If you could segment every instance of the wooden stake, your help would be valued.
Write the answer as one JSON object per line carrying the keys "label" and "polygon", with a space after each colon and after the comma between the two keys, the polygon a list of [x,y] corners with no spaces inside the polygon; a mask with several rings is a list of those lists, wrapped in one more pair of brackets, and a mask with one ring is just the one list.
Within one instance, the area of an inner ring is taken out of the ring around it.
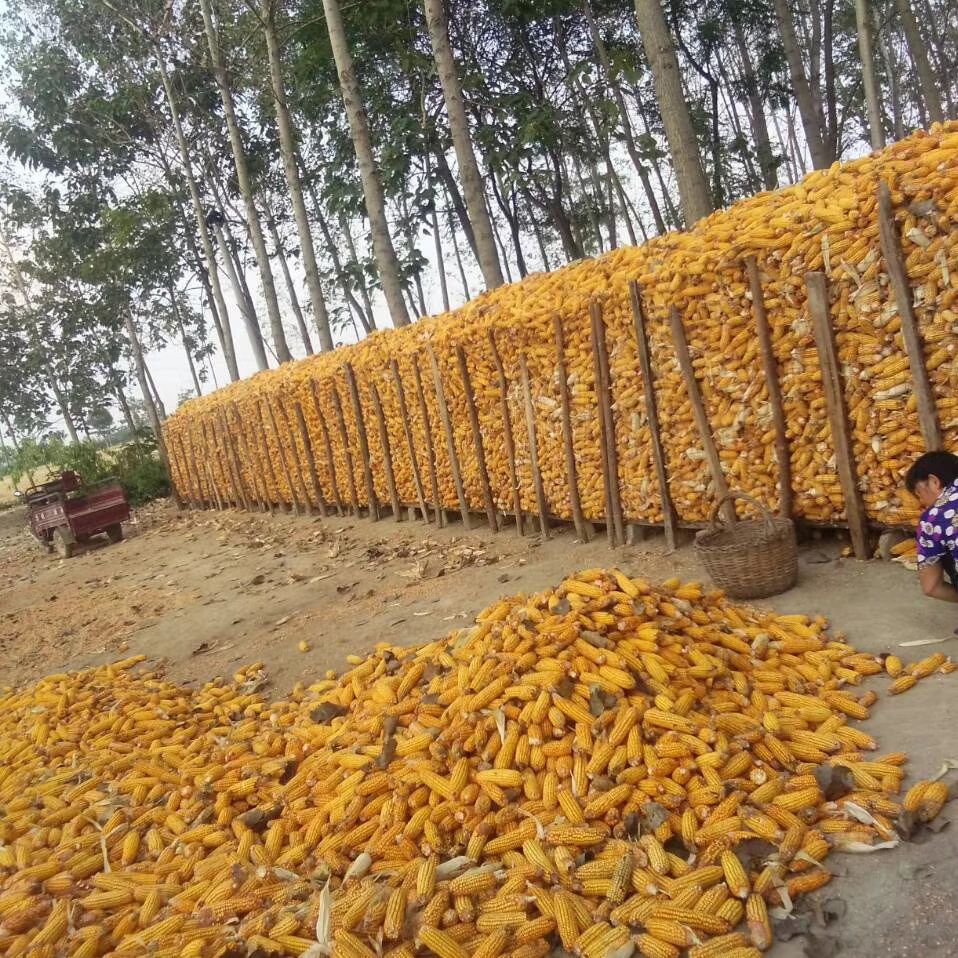
{"label": "wooden stake", "polygon": [[682,318],[677,308],[673,306],[670,310],[670,323],[672,339],[692,408],[700,438],[710,470],[716,501],[725,500],[721,508],[722,515],[726,522],[733,523],[737,519],[734,502],[726,498],[729,491],[699,385],[695,375]]}
{"label": "wooden stake", "polygon": [[524,353],[519,353],[519,362],[527,432],[530,454],[530,465],[539,516],[539,520],[541,537],[545,539],[549,538],[549,532],[548,509],[540,470],[537,443],[534,408],[527,362]]}
{"label": "wooden stake", "polygon": [[791,471],[791,459],[778,366],[772,346],[771,335],[757,261],[754,256],[747,256],[745,262],[750,287],[752,303],[764,373],[769,393],[769,399],[775,435],[775,446],[779,477],[780,511],[783,516],[791,517],[793,510],[793,497]]}
{"label": "wooden stake", "polygon": [[346,511],[340,491],[334,455],[325,418],[320,401],[318,385],[316,381],[311,378],[310,383],[314,409],[320,426],[325,455],[330,476],[330,480],[337,511],[340,516],[344,515]]}
{"label": "wooden stake", "polygon": [[310,484],[320,515],[324,518],[329,514],[317,472],[314,453],[303,409],[298,398],[294,403],[294,412],[301,442],[303,446]]}
{"label": "wooden stake", "polygon": [[662,442],[655,388],[655,382],[645,318],[637,282],[630,281],[629,288],[639,362],[642,375],[646,413],[649,425],[653,460],[659,488],[664,530],[667,548],[671,551],[676,549],[678,541],[678,517],[669,489],[666,457]]}
{"label": "wooden stake", "polygon": [[393,461],[386,421],[379,393],[375,383],[370,382],[370,391],[374,412],[377,422],[380,441],[383,452],[383,461],[386,477],[388,490],[395,521],[402,522],[402,511],[396,485]]}
{"label": "wooden stake", "polygon": [[450,416],[446,402],[439,366],[434,352],[431,347],[427,345],[433,376],[435,389],[441,424],[444,432],[453,480],[465,529],[471,529],[471,521],[468,504],[465,494]]}
{"label": "wooden stake", "polygon": [[573,520],[577,535],[581,542],[589,542],[588,529],[582,511],[578,485],[571,417],[571,405],[568,392],[568,379],[565,358],[563,327],[561,317],[557,313],[553,319],[556,354],[557,375],[561,414],[561,421],[569,498]]}
{"label": "wooden stake", "polygon": [[277,472],[266,439],[267,427],[261,403],[254,400],[253,405],[257,412],[260,430],[257,435],[265,468],[266,475],[268,476],[267,486],[271,513],[276,508],[288,509],[288,507],[282,496]]}
{"label": "wooden stake", "polygon": [[843,492],[847,519],[855,557],[864,560],[870,558],[868,527],[864,503],[854,463],[854,457],[846,403],[831,320],[827,280],[823,272],[810,272],[804,275],[808,292],[808,302],[822,373],[822,382],[835,450],[837,469]]}
{"label": "wooden stake", "polygon": [[193,439],[191,432],[188,427],[187,432],[187,442],[185,443],[193,473],[195,477],[200,500],[201,508],[205,509],[212,506],[212,499],[207,497],[207,491],[204,487],[203,479],[203,475],[198,466],[195,454]]}
{"label": "wooden stake", "polygon": [[181,511],[188,506],[192,509],[192,505],[189,501],[186,492],[186,484],[184,480],[184,474],[177,450],[174,443],[174,438],[167,426],[165,437],[168,451],[170,482],[177,509]]}
{"label": "wooden stake", "polygon": [[341,400],[335,384],[331,382],[330,386],[337,426],[342,444],[347,468],[348,482],[348,489],[352,506],[353,514],[358,517],[360,513],[360,507],[355,477],[352,453],[349,444]]}
{"label": "wooden stake", "polygon": [[499,527],[495,504],[492,493],[482,439],[481,428],[479,420],[464,351],[461,346],[457,344],[456,349],[457,361],[462,382],[468,415],[476,454],[484,504],[488,522],[492,530],[498,532]]}
{"label": "wooden stake", "polygon": [[611,398],[610,372],[601,303],[593,299],[589,308],[591,321],[597,398],[600,412],[600,430],[604,435],[605,455],[607,462],[607,504],[610,509],[607,518],[613,529],[610,544],[614,546],[625,543],[624,524],[618,477],[618,458]]}
{"label": "wooden stake", "polygon": [[308,514],[312,509],[309,492],[306,483],[304,474],[289,415],[283,403],[281,398],[277,398],[277,408],[285,430],[290,439],[290,453],[294,467],[293,471],[297,480],[296,493],[297,497],[302,497],[303,511]]}
{"label": "wooden stake", "polygon": [[488,338],[498,378],[501,415],[503,423],[503,442],[506,454],[513,505],[516,520],[517,530],[520,536],[524,535],[523,517],[516,459],[515,443],[508,401],[508,385],[503,364],[493,331],[490,327],[488,331]]}
{"label": "wooden stake", "polygon": [[237,487],[241,496],[244,508],[248,511],[252,511],[252,501],[242,471],[236,449],[235,441],[228,424],[224,410],[221,406],[217,411],[220,431],[227,455],[230,460],[236,479]]}
{"label": "wooden stake", "polygon": [[197,495],[194,479],[190,470],[186,452],[186,448],[181,436],[177,435],[171,437],[179,448],[177,456],[178,460],[178,466],[185,488],[187,500],[191,509],[195,510],[198,506],[199,502]]}
{"label": "wooden stake", "polygon": [[392,375],[396,389],[401,419],[417,495],[420,505],[420,509],[423,521],[428,522],[430,521],[425,499],[425,493],[411,429],[411,424],[402,381],[397,360],[392,357],[390,364]]}
{"label": "wooden stake", "polygon": [[[232,412],[236,427],[235,434],[238,438],[242,454],[248,464],[254,488],[255,496],[260,511],[270,511],[270,497],[264,469],[262,462],[253,452],[246,433],[245,423],[235,402],[229,402],[228,410]],[[229,425],[229,417],[227,419]]]}
{"label": "wooden stake", "polygon": [[880,235],[881,245],[888,275],[893,289],[900,318],[902,335],[908,357],[917,403],[919,424],[927,451],[937,451],[943,448],[944,442],[935,400],[927,370],[923,343],[913,305],[913,295],[908,279],[898,231],[896,226],[890,191],[887,183],[882,181],[878,191]]}
{"label": "wooden stake", "polygon": [[221,497],[213,477],[209,459],[205,459],[204,464],[206,477],[212,492],[217,510],[224,511],[224,501]]}
{"label": "wooden stake", "polygon": [[378,498],[376,494],[371,464],[368,440],[356,377],[350,363],[346,362],[344,368],[353,409],[362,460],[362,466],[369,507],[369,517],[376,522],[380,517]]}
{"label": "wooden stake", "polygon": [[438,473],[435,446],[431,432],[431,423],[419,363],[418,352],[412,356],[412,364],[417,395],[417,399],[423,424],[427,455],[427,463],[435,513],[435,520],[437,527],[443,527],[446,519],[438,487]]}
{"label": "wooden stake", "polygon": [[[232,473],[231,467],[218,433],[216,421],[204,421],[205,429],[208,443],[211,449],[211,459],[219,468],[226,481],[230,498],[228,504],[237,508],[241,505],[241,501],[235,479]],[[228,501],[224,497],[224,502]]]}
{"label": "wooden stake", "polygon": [[266,397],[262,401],[267,412],[277,449],[284,480],[289,491],[293,511],[297,514],[304,512],[292,479],[292,474],[281,439],[281,434],[272,404]]}

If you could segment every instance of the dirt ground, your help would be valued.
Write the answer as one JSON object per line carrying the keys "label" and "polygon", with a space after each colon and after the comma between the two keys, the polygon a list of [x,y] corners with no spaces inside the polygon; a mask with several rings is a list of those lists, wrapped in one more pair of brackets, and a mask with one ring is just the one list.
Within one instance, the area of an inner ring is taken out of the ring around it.
{"label": "dirt ground", "polygon": [[[266,662],[276,696],[328,669],[343,669],[347,654],[368,652],[378,641],[418,644],[457,628],[501,595],[537,591],[579,568],[614,565],[652,580],[702,578],[692,547],[667,555],[660,537],[611,552],[602,538],[584,545],[562,530],[544,543],[514,533],[465,532],[458,523],[440,531],[420,523],[212,512],[180,513],[163,503],[141,511],[127,528],[127,540],[115,546],[92,543],[69,562],[45,554],[24,532],[22,509],[0,512],[0,684],[17,685],[48,673],[142,652],[180,683],[199,683],[256,660]],[[958,955],[958,826],[873,855],[832,854],[827,863],[837,877],[816,899],[846,913],[822,929],[821,911],[807,934],[774,944],[770,958],[941,958]],[[860,649],[875,653],[895,651],[908,661],[940,649],[957,656],[958,608],[922,598],[913,573],[896,564],[841,559],[841,543],[823,540],[803,545],[799,586],[768,603],[778,611],[823,614]],[[887,751],[908,751],[910,779],[935,775],[946,759],[958,759],[958,673],[926,679],[904,696],[882,698],[865,727]],[[949,638],[929,648],[897,648],[904,641]],[[881,695],[888,681],[879,677],[871,684]],[[952,802],[943,817],[956,817],[958,803]],[[783,932],[800,930],[792,918]]]}

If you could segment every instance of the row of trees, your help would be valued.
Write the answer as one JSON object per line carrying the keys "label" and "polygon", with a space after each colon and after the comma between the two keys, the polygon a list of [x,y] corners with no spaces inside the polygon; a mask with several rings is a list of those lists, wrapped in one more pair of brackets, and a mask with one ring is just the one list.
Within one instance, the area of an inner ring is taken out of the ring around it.
{"label": "row of trees", "polygon": [[146,359],[154,349],[181,348],[192,391],[200,393],[218,360],[231,380],[250,372],[237,358],[245,353],[258,369],[456,304],[485,288],[687,225],[742,196],[776,186],[958,110],[958,30],[948,0],[435,0],[83,0],[23,0],[2,41],[9,106],[0,126],[7,161],[0,188],[0,431],[13,443],[58,419],[75,441],[105,408],[119,409],[132,427],[128,392],[134,379],[155,428],[165,414]]}

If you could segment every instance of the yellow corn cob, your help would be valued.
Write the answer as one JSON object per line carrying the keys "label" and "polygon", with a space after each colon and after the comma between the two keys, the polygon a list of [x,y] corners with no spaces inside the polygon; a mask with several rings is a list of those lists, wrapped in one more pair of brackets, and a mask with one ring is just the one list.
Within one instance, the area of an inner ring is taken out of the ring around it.
{"label": "yellow corn cob", "polygon": [[420,929],[418,936],[418,941],[432,952],[439,958],[469,958],[468,952],[450,936],[444,932],[436,928],[425,926]]}

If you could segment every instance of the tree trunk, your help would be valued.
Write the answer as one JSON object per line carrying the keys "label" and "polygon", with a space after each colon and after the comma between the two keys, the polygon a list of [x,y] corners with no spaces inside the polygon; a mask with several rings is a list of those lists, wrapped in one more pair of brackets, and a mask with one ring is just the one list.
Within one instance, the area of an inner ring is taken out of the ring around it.
{"label": "tree trunk", "polygon": [[[350,224],[345,216],[341,214],[340,221],[340,228],[345,240],[350,259],[350,264],[360,276],[364,274],[352,234]],[[365,282],[360,282],[359,291],[370,326],[366,331],[369,332],[376,328],[372,301],[369,289]]]}
{"label": "tree trunk", "polygon": [[213,244],[206,223],[206,216],[194,173],[188,144],[183,130],[178,107],[159,45],[154,40],[152,44],[156,56],[161,80],[170,111],[174,133],[190,195],[200,237],[206,261],[209,265],[208,277],[217,311],[222,323],[221,343],[224,353],[224,358],[231,380],[236,381],[240,379],[226,304],[219,281]]}
{"label": "tree trunk", "polygon": [[375,328],[372,316],[367,314],[362,306],[357,300],[350,287],[350,282],[345,272],[339,252],[338,245],[333,238],[323,210],[320,204],[314,188],[310,184],[309,192],[312,205],[314,218],[318,224],[325,244],[332,261],[335,273],[343,295],[348,305],[359,319],[367,335]]}
{"label": "tree trunk", "polygon": [[[45,366],[42,375],[54,396],[72,443],[79,444],[79,438],[74,419],[69,408],[68,399],[61,386],[56,372],[51,366]],[[0,234],[0,245],[2,245],[16,285],[27,311],[33,314],[32,298],[18,262],[14,256],[5,235]],[[39,356],[49,351],[43,348],[42,339],[31,314],[27,324],[29,336]]]}
{"label": "tree trunk", "polygon": [[513,279],[508,257],[500,234],[491,209],[488,205],[488,199],[486,197],[487,209],[493,229],[494,240],[497,244],[500,256],[500,261],[504,269],[507,283],[512,283]]}
{"label": "tree trunk", "polygon": [[441,149],[437,147],[435,154],[437,162],[437,171],[452,205],[473,256],[478,264],[478,257],[477,246],[474,231],[458,184],[449,166],[447,158]]}
{"label": "tree trunk", "polygon": [[609,177],[612,183],[622,209],[623,216],[631,245],[635,246],[638,242],[629,208],[629,203],[622,183],[617,172],[611,162],[611,158],[607,155],[606,159],[608,165]]}
{"label": "tree trunk", "polygon": [[136,328],[131,311],[127,308],[124,312],[124,320],[133,355],[136,373],[148,418],[155,435],[161,460],[169,476],[169,461],[165,443],[160,415],[150,388],[148,373]]}
{"label": "tree trunk", "polygon": [[[232,381],[238,380],[239,374],[233,350],[234,346],[228,313],[225,317],[220,315],[216,296],[210,278],[210,270],[217,271],[216,259],[209,261],[209,268],[201,261],[192,231],[185,222],[185,234],[190,253],[196,264],[196,268],[210,312],[213,325]],[[217,274],[215,285],[219,286],[219,279]],[[230,347],[227,351],[227,339]]]}
{"label": "tree trunk", "polygon": [[825,145],[829,162],[834,162],[838,157],[840,150],[840,135],[837,110],[837,97],[834,54],[834,0],[825,0],[824,11],[824,46],[823,50],[825,79],[825,111],[822,115],[823,125],[825,132]]}
{"label": "tree trunk", "polygon": [[[441,299],[444,312],[449,313],[450,306],[447,277],[445,269],[444,256],[440,231],[435,191],[433,188],[431,192],[430,217],[430,223],[433,235],[436,264],[440,286]],[[428,150],[423,156],[427,181],[432,189],[430,154]]]}
{"label": "tree trunk", "polygon": [[[275,22],[275,0],[260,0],[270,69],[271,90],[275,108],[281,155],[296,224],[307,288],[309,294],[313,320],[319,336],[320,349],[324,351],[332,350],[333,344],[328,312],[320,281],[318,266],[296,158],[296,146],[292,123],[284,86],[279,44]],[[312,354],[312,347],[303,323],[301,327],[308,354]],[[283,260],[284,273],[288,274],[288,265]],[[301,322],[301,310],[298,318]]]}
{"label": "tree trunk", "polygon": [[233,257],[233,253],[220,225],[215,225],[214,230],[226,273],[234,292],[234,297],[240,309],[258,370],[268,369],[268,362],[261,330],[248,291],[241,282]]}
{"label": "tree trunk", "polygon": [[451,48],[443,0],[423,0],[431,44],[449,121],[450,132],[459,170],[459,176],[469,216],[474,232],[479,263],[487,289],[491,289],[503,284],[503,275],[497,252],[492,225],[486,211],[484,188],[473,148],[456,64]]}
{"label": "tree trunk", "polygon": [[506,197],[504,188],[497,169],[490,169],[490,181],[495,198],[507,221],[515,250],[517,267],[520,277],[523,278],[529,273],[521,245],[521,232],[518,214],[515,204],[515,190],[513,189],[512,197],[513,203],[511,207]]}
{"label": "tree trunk", "polygon": [[872,34],[868,8],[868,0],[855,0],[855,9],[857,36],[862,68],[868,119],[870,143],[873,151],[879,151],[885,147],[885,139],[879,87],[875,69],[875,62]]}
{"label": "tree trunk", "polygon": [[[650,164],[656,177],[666,208],[666,219],[670,226],[681,229],[682,219],[675,205],[663,175],[657,158],[651,156]],[[630,88],[636,103],[646,136],[654,139],[648,114],[639,87],[635,83]],[[648,234],[637,212],[634,212],[644,237],[648,240]]]}
{"label": "tree trunk", "polygon": [[809,83],[805,71],[788,0],[772,0],[777,19],[792,83],[813,165],[817,170],[831,165],[824,139],[824,133]]}
{"label": "tree trunk", "polygon": [[[264,215],[274,246],[276,256],[279,261],[283,275],[291,308],[307,355],[313,355],[314,351],[303,312],[298,299],[293,279],[290,272],[286,256],[286,252],[279,233],[275,218],[270,207],[264,204]],[[329,347],[323,346],[322,349],[332,349],[332,342],[327,313],[325,323],[326,333],[330,343]],[[322,340],[323,340],[320,324],[316,324]],[[325,311],[325,300],[323,306]]]}
{"label": "tree trunk", "polygon": [[188,364],[195,391],[198,397],[202,395],[202,390],[200,381],[197,372],[185,326],[182,319],[182,315],[177,305],[175,295],[175,290],[171,284],[169,288],[169,293],[171,301],[171,307],[180,336]]}
{"label": "tree trunk", "polygon": [[745,89],[748,97],[749,107],[748,117],[764,186],[766,190],[774,190],[778,188],[777,166],[771,144],[765,112],[765,107],[751,55],[739,17],[732,17],[736,44],[741,60]]}
{"label": "tree trunk", "polygon": [[447,208],[447,215],[448,227],[450,231],[454,254],[462,285],[464,298],[468,302],[471,298],[471,293],[457,239],[457,235],[452,210]]}
{"label": "tree trunk", "polygon": [[711,213],[713,208],[693,126],[681,83],[681,78],[672,40],[664,15],[660,0],[635,0],[636,15],[643,44],[650,66],[675,172],[686,227],[690,228],[695,222]]}
{"label": "tree trunk", "polygon": [[919,80],[921,94],[930,118],[933,122],[943,122],[944,116],[937,83],[929,61],[926,49],[917,21],[911,8],[910,0],[895,0],[895,4],[906,40],[910,56],[914,64]]}
{"label": "tree trunk", "polygon": [[158,391],[150,369],[144,355],[143,360],[143,365],[148,383],[152,393],[154,404],[156,407],[161,422],[165,422],[167,418],[166,410]]}
{"label": "tree trunk", "polygon": [[248,229],[254,248],[261,279],[273,345],[278,361],[284,363],[292,359],[286,339],[272,272],[264,237],[255,203],[253,187],[249,172],[246,153],[234,105],[232,90],[220,52],[217,31],[212,15],[211,0],[200,0],[200,7],[203,17],[213,72],[218,86],[231,146],[239,189],[244,201]]}
{"label": "tree trunk", "polygon": [[642,185],[659,234],[665,233],[667,229],[645,165],[642,160],[633,132],[631,121],[621,87],[614,75],[607,49],[598,29],[589,0],[583,0],[582,8],[588,24],[593,44],[599,59],[605,80],[613,96],[619,115],[627,151]]}
{"label": "tree trunk", "polygon": [[[905,72],[904,65],[893,52],[888,41],[887,31],[880,31],[876,29],[875,34],[878,38],[878,49],[883,65],[883,70],[889,81],[892,128],[893,140],[901,140],[905,137],[901,79]],[[924,101],[919,93],[916,102],[919,115],[920,125],[924,128],[928,126],[928,119]]]}
{"label": "tree trunk", "polygon": [[112,372],[111,377],[115,395],[121,410],[124,420],[131,435],[135,433],[137,427],[124,391],[122,386],[116,377]]}
{"label": "tree trunk", "polygon": [[345,109],[349,122],[371,228],[373,249],[386,301],[394,327],[409,325],[410,317],[403,299],[399,264],[389,231],[382,183],[374,156],[367,117],[347,40],[338,0],[323,0],[327,28],[336,65]]}

